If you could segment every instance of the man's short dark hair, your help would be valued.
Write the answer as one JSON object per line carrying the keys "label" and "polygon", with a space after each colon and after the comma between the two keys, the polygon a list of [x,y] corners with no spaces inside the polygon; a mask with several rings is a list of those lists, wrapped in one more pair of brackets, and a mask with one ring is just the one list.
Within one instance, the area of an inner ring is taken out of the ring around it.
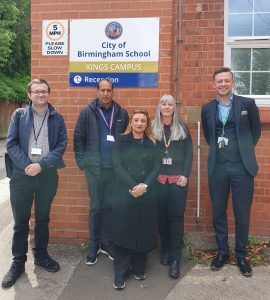
{"label": "man's short dark hair", "polygon": [[48,93],[50,93],[50,89],[51,91],[49,83],[45,80],[43,79],[33,79],[28,85],[27,87],[28,93],[31,93],[31,88],[33,84],[46,84],[48,89]]}
{"label": "man's short dark hair", "polygon": [[112,91],[114,87],[113,88],[113,84],[109,79],[105,78],[102,78],[97,84],[97,88],[99,91],[100,87],[100,83],[103,81],[105,81],[111,84]]}
{"label": "man's short dark hair", "polygon": [[226,72],[230,72],[232,76],[232,80],[233,78],[233,73],[229,67],[223,67],[216,69],[214,72],[213,76],[213,80],[215,80],[216,75],[222,73]]}

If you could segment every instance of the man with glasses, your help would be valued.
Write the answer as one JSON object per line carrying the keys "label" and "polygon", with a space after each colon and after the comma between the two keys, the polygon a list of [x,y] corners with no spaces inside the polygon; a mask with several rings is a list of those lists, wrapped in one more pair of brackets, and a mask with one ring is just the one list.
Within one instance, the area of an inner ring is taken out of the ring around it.
{"label": "man with glasses", "polygon": [[85,171],[88,185],[89,196],[91,199],[89,215],[89,222],[90,242],[85,264],[92,265],[97,262],[97,257],[100,252],[107,254],[113,260],[112,247],[109,236],[110,222],[112,203],[111,198],[114,185],[114,176],[112,165],[112,148],[119,135],[124,132],[128,124],[128,114],[126,110],[120,107],[113,99],[113,84],[108,79],[101,79],[97,85],[97,98],[81,111],[77,121],[74,133],[74,150],[77,163],[79,168]]}
{"label": "man with glasses", "polygon": [[49,256],[47,249],[49,238],[49,217],[52,202],[57,191],[58,183],[58,176],[57,169],[65,167],[62,158],[65,151],[67,143],[67,135],[65,123],[63,118],[49,102],[50,88],[49,84],[43,79],[33,79],[28,86],[28,96],[31,101],[30,105],[22,109],[18,109],[13,113],[9,127],[6,147],[13,164],[13,173],[10,180],[10,198],[14,220],[12,248],[13,260],[11,267],[4,277],[2,283],[3,288],[10,288],[25,270],[25,263],[27,259],[28,245],[29,223],[33,201],[35,202],[35,215],[34,238],[32,249],[35,264],[50,272],[56,272],[60,270],[59,264]]}

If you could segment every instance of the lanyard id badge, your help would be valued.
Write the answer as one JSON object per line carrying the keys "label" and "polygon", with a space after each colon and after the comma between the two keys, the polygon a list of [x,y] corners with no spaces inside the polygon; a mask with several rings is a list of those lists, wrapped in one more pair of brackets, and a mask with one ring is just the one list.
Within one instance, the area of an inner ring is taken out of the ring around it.
{"label": "lanyard id badge", "polygon": [[218,137],[218,143],[217,141],[219,149],[223,148],[228,145],[228,143],[229,139],[222,136],[223,137]]}
{"label": "lanyard id badge", "polygon": [[33,127],[33,131],[35,143],[35,147],[32,147],[31,150],[31,155],[41,155],[42,153],[42,149],[37,147],[38,139],[40,135],[45,120],[48,112],[48,110],[47,110],[44,116],[40,127],[36,135],[36,130],[34,125],[34,121],[32,127]]}
{"label": "lanyard id badge", "polygon": [[107,134],[107,141],[114,142],[115,142],[115,139],[113,135],[109,134],[108,136]]}
{"label": "lanyard id badge", "polygon": [[172,158],[167,157],[163,157],[162,160],[162,164],[165,165],[172,165]]}
{"label": "lanyard id badge", "polygon": [[106,140],[111,142],[115,142],[115,139],[111,132],[112,132],[112,128],[114,117],[114,106],[113,104],[112,111],[109,124],[108,123],[104,115],[104,114],[100,108],[98,106],[98,109],[105,124],[109,131],[109,133],[108,135],[107,133]]}
{"label": "lanyard id badge", "polygon": [[228,145],[229,139],[225,137],[224,136],[224,129],[228,119],[231,108],[231,105],[224,119],[222,119],[221,114],[219,109],[218,113],[219,111],[219,118],[222,123],[222,133],[220,137],[218,137],[218,142],[217,140],[218,148],[221,149]]}
{"label": "lanyard id badge", "polygon": [[42,149],[41,148],[33,147],[31,149],[31,155],[41,155],[42,153]]}
{"label": "lanyard id badge", "polygon": [[164,130],[164,127],[163,129],[163,136],[164,144],[166,149],[165,152],[165,157],[162,158],[162,164],[165,165],[172,165],[172,158],[170,157],[168,157],[168,150],[171,142],[171,138],[170,136],[167,142],[166,137]]}

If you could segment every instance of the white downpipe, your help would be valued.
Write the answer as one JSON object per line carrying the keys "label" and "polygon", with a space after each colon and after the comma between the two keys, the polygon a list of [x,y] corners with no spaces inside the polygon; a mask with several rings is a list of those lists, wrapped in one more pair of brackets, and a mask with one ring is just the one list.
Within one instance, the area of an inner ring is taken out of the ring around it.
{"label": "white downpipe", "polygon": [[200,171],[201,165],[200,167],[201,163],[200,154],[201,150],[200,139],[200,121],[198,121],[197,124],[198,125],[197,128],[197,205],[196,214],[195,218],[196,222],[199,222],[200,218],[200,181],[201,169]]}

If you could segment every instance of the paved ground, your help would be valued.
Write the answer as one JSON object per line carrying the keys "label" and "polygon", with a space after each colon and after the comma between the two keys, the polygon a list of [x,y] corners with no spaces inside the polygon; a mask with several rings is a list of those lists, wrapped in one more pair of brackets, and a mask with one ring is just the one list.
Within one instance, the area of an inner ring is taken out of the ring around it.
{"label": "paved ground", "polygon": [[166,299],[167,300],[212,300],[265,300],[270,299],[270,287],[269,283],[270,277],[270,267],[253,267],[254,275],[250,278],[246,278],[241,275],[236,266],[226,265],[221,271],[211,271],[209,268],[209,261],[208,263],[195,265],[170,293]]}
{"label": "paved ground", "polygon": [[[78,267],[74,272],[68,284],[63,291],[58,299],[59,300],[88,299],[95,299],[112,300],[117,299],[122,300],[126,299],[139,300],[143,299],[156,300],[164,300],[170,292],[179,281],[171,279],[168,275],[168,268],[159,264],[159,251],[157,250],[150,254],[146,271],[147,277],[145,281],[137,281],[131,276],[126,282],[126,288],[122,291],[117,291],[112,288],[113,276],[112,262],[104,255],[100,255],[98,263],[93,266],[87,266],[82,259]],[[182,262],[181,277],[185,275],[188,270],[193,266],[193,262],[189,260],[183,260]]]}

